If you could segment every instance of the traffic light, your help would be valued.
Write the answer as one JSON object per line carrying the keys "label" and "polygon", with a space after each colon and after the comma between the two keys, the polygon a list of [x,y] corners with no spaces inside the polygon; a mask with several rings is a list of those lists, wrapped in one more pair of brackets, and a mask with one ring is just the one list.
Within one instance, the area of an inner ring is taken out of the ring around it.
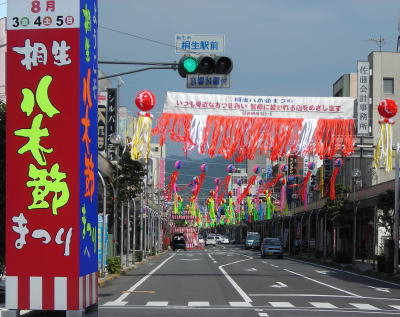
{"label": "traffic light", "polygon": [[232,61],[229,57],[223,56],[211,56],[205,55],[197,57],[189,55],[184,55],[180,60],[178,64],[178,71],[181,77],[185,78],[189,74],[228,74],[232,71],[233,65]]}
{"label": "traffic light", "polygon": [[316,175],[312,174],[311,176],[310,191],[314,191],[316,188]]}

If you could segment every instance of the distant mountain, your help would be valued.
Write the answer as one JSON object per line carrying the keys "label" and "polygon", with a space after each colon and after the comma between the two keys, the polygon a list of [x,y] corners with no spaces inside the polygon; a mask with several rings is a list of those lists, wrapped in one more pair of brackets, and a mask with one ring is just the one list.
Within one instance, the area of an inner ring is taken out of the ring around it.
{"label": "distant mountain", "polygon": [[[179,156],[169,155],[166,159],[166,183],[169,183],[169,177],[175,170],[175,162],[178,160],[182,161],[182,167],[179,171],[179,176],[177,181],[178,187],[183,187],[191,182],[195,176],[199,176],[201,174],[200,165],[204,163],[209,167],[199,196],[199,200],[205,200],[209,195],[210,190],[215,189],[214,179],[219,177],[222,181],[228,174],[226,169],[229,164],[233,164],[237,167],[245,165],[243,164],[238,164],[227,160],[220,156],[212,158],[204,155],[204,159],[196,159]],[[192,187],[180,192],[186,203],[191,194]]]}

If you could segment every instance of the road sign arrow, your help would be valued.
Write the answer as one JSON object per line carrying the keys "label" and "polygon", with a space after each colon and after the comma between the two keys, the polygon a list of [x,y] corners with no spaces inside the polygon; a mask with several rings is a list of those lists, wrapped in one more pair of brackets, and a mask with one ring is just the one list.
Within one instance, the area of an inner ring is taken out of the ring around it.
{"label": "road sign arrow", "polygon": [[257,271],[257,269],[255,268],[249,268],[251,269],[246,269],[246,271]]}
{"label": "road sign arrow", "polygon": [[322,271],[316,270],[316,272],[321,274],[325,275],[329,273],[331,273],[331,271]]}
{"label": "road sign arrow", "polygon": [[281,288],[289,287],[287,285],[281,282],[278,282],[274,285],[270,285],[270,287]]}
{"label": "road sign arrow", "polygon": [[376,290],[377,291],[388,293],[391,293],[390,289],[386,288],[382,288],[370,286],[369,287]]}

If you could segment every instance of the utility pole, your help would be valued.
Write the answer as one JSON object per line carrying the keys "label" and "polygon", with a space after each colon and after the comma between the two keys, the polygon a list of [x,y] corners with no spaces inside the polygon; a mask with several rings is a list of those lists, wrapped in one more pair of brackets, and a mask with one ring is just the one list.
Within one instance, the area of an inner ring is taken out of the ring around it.
{"label": "utility pole", "polygon": [[393,234],[394,242],[394,273],[398,273],[399,257],[399,169],[400,143],[397,145],[395,163],[395,195],[394,218],[394,226],[393,230],[394,230]]}

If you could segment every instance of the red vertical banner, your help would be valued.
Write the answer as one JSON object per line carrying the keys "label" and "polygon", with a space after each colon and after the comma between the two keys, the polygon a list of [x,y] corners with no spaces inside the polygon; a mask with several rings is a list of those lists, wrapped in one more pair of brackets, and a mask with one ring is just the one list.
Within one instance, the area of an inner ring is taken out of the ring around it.
{"label": "red vertical banner", "polygon": [[[59,1],[37,0],[33,1],[13,0],[8,5],[7,88],[7,127],[6,230],[6,263],[7,267],[6,290],[6,305],[7,309],[56,310],[80,310],[98,300],[94,297],[81,299],[80,256],[81,233],[80,204],[81,177],[80,172],[81,123],[80,106],[81,95],[80,60],[86,56],[81,56],[80,21],[82,12],[80,0]],[[93,288],[88,294],[96,293],[94,288],[97,271],[92,271],[85,279],[87,288]]]}

